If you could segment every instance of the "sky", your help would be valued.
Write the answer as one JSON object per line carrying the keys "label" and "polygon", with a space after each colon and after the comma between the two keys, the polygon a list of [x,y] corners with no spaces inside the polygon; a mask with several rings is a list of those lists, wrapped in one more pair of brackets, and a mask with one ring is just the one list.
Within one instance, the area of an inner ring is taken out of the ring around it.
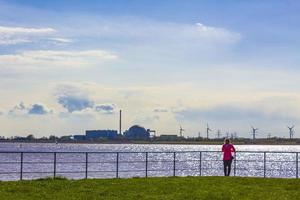
{"label": "sky", "polygon": [[226,0],[222,1],[212,0],[162,0],[76,0],[72,1],[62,0],[41,1],[37,0],[0,0],[0,135],[7,137],[33,135],[38,136],[84,134],[85,130],[96,129],[111,129],[118,130],[118,113],[122,108],[123,118],[123,131],[136,124],[154,130],[159,134],[178,134],[181,125],[185,130],[184,135],[189,137],[204,136],[207,124],[212,130],[210,137],[215,137],[218,130],[223,134],[236,132],[239,137],[251,137],[251,126],[259,128],[257,137],[277,136],[288,137],[289,133],[287,126],[295,125],[295,137],[300,137],[297,130],[300,125],[300,36],[300,2],[296,0],[262,0],[242,1]]}

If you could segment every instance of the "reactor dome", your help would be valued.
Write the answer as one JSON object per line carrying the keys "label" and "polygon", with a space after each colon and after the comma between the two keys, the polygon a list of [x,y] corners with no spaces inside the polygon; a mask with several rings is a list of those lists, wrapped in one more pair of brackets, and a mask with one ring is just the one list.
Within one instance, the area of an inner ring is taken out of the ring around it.
{"label": "reactor dome", "polygon": [[149,139],[150,137],[150,133],[145,128],[138,125],[133,125],[135,126],[130,127],[124,134],[125,137],[129,139]]}

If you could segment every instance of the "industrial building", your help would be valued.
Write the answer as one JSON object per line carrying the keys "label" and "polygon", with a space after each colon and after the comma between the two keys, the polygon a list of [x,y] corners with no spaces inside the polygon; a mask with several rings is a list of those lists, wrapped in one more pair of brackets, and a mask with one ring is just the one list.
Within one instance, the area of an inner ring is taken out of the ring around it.
{"label": "industrial building", "polygon": [[102,138],[111,139],[116,139],[118,136],[118,132],[115,130],[86,130],[86,140],[90,140]]}
{"label": "industrial building", "polygon": [[73,135],[73,139],[79,141],[81,141],[86,140],[86,136],[84,135]]}
{"label": "industrial building", "polygon": [[145,128],[138,125],[135,125],[131,127],[126,131],[124,133],[124,137],[128,139],[139,140],[146,140],[150,138],[150,132],[149,128],[147,131]]}

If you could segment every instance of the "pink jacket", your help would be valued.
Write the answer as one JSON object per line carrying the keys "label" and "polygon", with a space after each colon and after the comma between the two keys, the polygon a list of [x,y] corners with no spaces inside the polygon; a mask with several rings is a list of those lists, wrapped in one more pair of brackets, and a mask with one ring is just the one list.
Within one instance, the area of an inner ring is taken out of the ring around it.
{"label": "pink jacket", "polygon": [[231,160],[232,155],[231,152],[235,152],[235,149],[233,145],[231,144],[223,144],[222,148],[222,152],[224,152],[223,155],[223,160]]}

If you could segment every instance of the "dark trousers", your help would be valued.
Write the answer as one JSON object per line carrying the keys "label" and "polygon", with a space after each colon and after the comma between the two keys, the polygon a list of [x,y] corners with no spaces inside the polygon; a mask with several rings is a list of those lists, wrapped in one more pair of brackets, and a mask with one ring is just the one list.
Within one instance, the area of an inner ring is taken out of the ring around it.
{"label": "dark trousers", "polygon": [[231,171],[231,166],[232,160],[223,160],[224,170],[224,174],[225,176],[229,176]]}

